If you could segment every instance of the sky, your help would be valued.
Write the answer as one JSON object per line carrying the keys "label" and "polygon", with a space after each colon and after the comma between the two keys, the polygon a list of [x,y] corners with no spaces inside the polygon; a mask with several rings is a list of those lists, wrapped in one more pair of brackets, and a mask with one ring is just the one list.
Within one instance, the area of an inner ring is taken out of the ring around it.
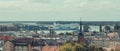
{"label": "sky", "polygon": [[80,18],[84,21],[119,21],[120,19],[120,0],[0,0],[0,21],[79,21],[80,19]]}

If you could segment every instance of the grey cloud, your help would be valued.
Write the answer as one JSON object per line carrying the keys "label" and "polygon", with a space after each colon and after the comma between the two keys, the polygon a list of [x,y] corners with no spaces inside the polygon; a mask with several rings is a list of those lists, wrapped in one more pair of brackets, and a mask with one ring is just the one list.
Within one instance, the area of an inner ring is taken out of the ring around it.
{"label": "grey cloud", "polygon": [[[109,19],[110,20],[114,19],[112,18],[114,17],[118,18],[113,20],[117,20],[119,19],[120,21],[119,15],[120,17],[119,11],[120,13],[120,0],[5,0],[8,1],[12,1],[10,2],[0,2],[0,17],[4,17],[0,19],[1,21],[2,19],[6,20],[5,18],[9,18],[8,20],[12,20],[12,18],[16,19],[17,20],[37,20],[35,19],[40,20],[53,20],[53,18],[58,18],[55,20],[68,20],[68,18],[70,18],[69,20],[77,20],[77,18],[81,17],[85,20],[104,20],[108,19],[108,18],[103,18],[105,17],[109,17]],[[4,0],[0,0],[1,1],[6,1]],[[13,2],[16,1],[18,2]],[[39,18],[41,19],[36,19]]]}
{"label": "grey cloud", "polygon": [[0,0],[1,1],[17,1],[15,0]]}
{"label": "grey cloud", "polygon": [[30,2],[39,3],[50,3],[52,1],[50,0],[29,0]]}

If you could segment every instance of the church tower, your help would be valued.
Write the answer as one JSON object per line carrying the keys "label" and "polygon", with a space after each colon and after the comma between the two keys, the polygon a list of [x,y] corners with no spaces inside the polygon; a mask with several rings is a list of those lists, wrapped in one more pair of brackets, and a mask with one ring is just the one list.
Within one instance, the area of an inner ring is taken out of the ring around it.
{"label": "church tower", "polygon": [[83,42],[84,42],[84,35],[82,31],[82,21],[80,19],[80,30],[78,36],[78,43]]}

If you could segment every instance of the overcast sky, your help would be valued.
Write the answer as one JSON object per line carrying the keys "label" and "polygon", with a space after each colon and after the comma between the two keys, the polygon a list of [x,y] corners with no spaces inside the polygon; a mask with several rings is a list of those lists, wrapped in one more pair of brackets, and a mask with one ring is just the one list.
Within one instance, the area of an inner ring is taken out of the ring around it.
{"label": "overcast sky", "polygon": [[120,19],[120,0],[0,0],[0,21],[79,21],[81,16],[83,21],[119,21]]}

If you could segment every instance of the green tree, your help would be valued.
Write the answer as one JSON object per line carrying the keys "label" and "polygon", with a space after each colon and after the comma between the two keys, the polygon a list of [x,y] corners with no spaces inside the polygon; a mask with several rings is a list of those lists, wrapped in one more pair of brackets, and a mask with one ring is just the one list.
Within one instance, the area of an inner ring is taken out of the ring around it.
{"label": "green tree", "polygon": [[59,49],[59,51],[89,51],[87,50],[92,51],[104,51],[102,47],[99,47],[99,48],[93,45],[92,45],[85,47],[87,46],[83,43],[78,43],[69,42],[65,43],[65,44],[60,46]]}
{"label": "green tree", "polygon": [[64,33],[60,33],[57,35],[64,35]]}
{"label": "green tree", "polygon": [[120,30],[120,25],[118,24],[117,23],[114,27],[115,32],[116,31]]}
{"label": "green tree", "polygon": [[93,35],[97,34],[97,31],[93,31],[91,35],[91,36],[95,36]]}
{"label": "green tree", "polygon": [[74,46],[70,43],[65,43],[65,44],[60,46],[59,51],[72,51],[72,46]]}
{"label": "green tree", "polygon": [[66,32],[66,35],[74,35],[72,33]]}
{"label": "green tree", "polygon": [[90,27],[88,25],[84,25],[83,28],[84,33],[85,32],[89,32]]}
{"label": "green tree", "polygon": [[101,47],[97,47],[93,45],[89,45],[91,46],[88,46],[88,50],[91,51],[103,51],[105,50]]}
{"label": "green tree", "polygon": [[109,50],[112,51],[114,51],[114,49]]}
{"label": "green tree", "polygon": [[92,45],[91,44],[88,48],[89,51],[95,51],[95,49],[96,47]]}
{"label": "green tree", "polygon": [[110,26],[105,26],[105,28],[104,28],[106,32],[110,32],[111,30]]}
{"label": "green tree", "polygon": [[97,51],[103,51],[105,50],[101,47],[97,49],[99,50]]}
{"label": "green tree", "polygon": [[86,51],[86,48],[81,44],[77,44],[74,46],[73,47],[72,51]]}

